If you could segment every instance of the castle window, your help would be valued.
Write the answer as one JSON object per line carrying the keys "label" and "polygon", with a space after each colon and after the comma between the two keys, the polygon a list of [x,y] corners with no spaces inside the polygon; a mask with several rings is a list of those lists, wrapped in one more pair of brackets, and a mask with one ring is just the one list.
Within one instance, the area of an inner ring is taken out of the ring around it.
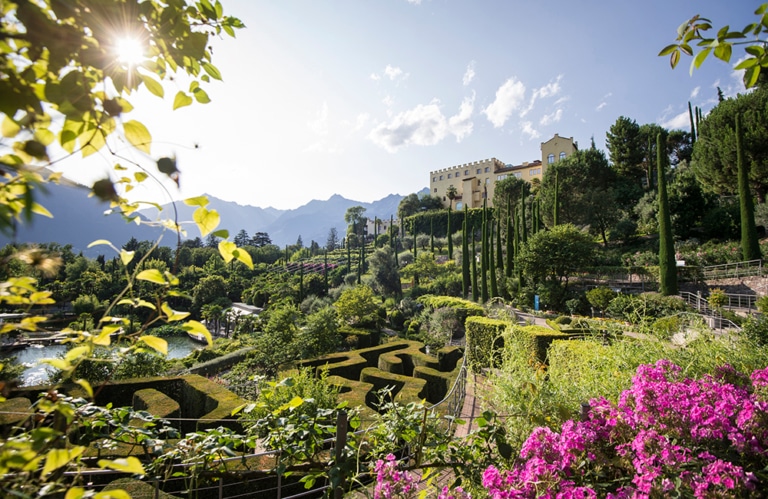
{"label": "castle window", "polygon": [[437,181],[437,177],[433,177],[432,180],[433,183]]}
{"label": "castle window", "polygon": [[532,176],[541,174],[541,170],[540,168],[536,168],[534,169],[530,169],[529,172],[529,176]]}
{"label": "castle window", "polygon": [[490,169],[489,167],[485,167],[484,172],[487,173],[491,170]]}
{"label": "castle window", "polygon": [[438,189],[436,188],[434,188],[434,193],[437,193]]}
{"label": "castle window", "polygon": [[448,179],[452,178],[452,174],[449,173],[447,176]]}
{"label": "castle window", "polygon": [[476,174],[480,174],[481,173],[481,169],[479,167],[476,171]]}
{"label": "castle window", "polygon": [[465,170],[464,173],[465,176],[468,176],[469,174],[469,170]]}
{"label": "castle window", "polygon": [[514,173],[514,175],[516,178],[521,178],[522,176],[523,175],[519,172]]}
{"label": "castle window", "polygon": [[439,181],[440,179],[442,182],[443,178],[443,175],[440,175],[439,177]]}
{"label": "castle window", "polygon": [[490,184],[490,180],[491,180],[490,178],[486,178],[485,181],[486,184]]}
{"label": "castle window", "polygon": [[553,154],[549,154],[547,159],[548,163],[549,164],[553,164],[555,161],[555,155]]}
{"label": "castle window", "polygon": [[563,150],[563,152],[560,152],[559,159],[562,160],[566,158],[566,154]]}

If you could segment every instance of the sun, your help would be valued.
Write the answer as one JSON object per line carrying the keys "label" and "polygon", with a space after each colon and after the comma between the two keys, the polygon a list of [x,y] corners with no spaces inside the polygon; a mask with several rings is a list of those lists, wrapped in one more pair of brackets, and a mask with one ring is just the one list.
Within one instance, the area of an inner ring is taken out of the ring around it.
{"label": "sun", "polygon": [[115,47],[115,52],[119,61],[132,66],[140,64],[146,58],[144,54],[144,47],[140,40],[126,37],[116,40]]}

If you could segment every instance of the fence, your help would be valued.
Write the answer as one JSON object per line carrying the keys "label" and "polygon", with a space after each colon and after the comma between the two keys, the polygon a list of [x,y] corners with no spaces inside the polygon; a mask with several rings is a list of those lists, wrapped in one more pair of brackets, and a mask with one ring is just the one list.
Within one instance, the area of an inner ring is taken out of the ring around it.
{"label": "fence", "polygon": [[710,308],[706,297],[702,297],[701,294],[686,292],[681,292],[680,295],[684,300],[687,303],[697,310],[698,313],[702,315],[707,322],[708,326],[714,329],[730,329],[741,330],[741,327],[728,319],[723,318],[720,313]]}
{"label": "fence", "polygon": [[[165,495],[164,490],[180,491],[190,497],[206,499],[268,498],[283,499],[294,499],[319,497],[331,486],[326,482],[307,491],[295,476],[289,478],[271,471],[254,471],[248,479],[227,479],[221,476],[209,485],[198,486],[187,477],[176,476],[177,472],[182,474],[194,465],[176,464],[170,478],[146,477],[143,489],[131,492],[132,499],[159,499]],[[465,355],[453,386],[444,399],[428,408],[451,418],[442,418],[446,423],[446,431],[455,431],[454,422],[461,415],[466,391],[467,373],[468,368]],[[85,488],[95,490],[116,479],[126,477],[125,473],[120,473],[110,470],[88,469],[63,473],[74,480],[79,478],[85,480]],[[227,458],[219,460],[220,464],[235,466],[248,460],[280,462],[280,451],[265,451]],[[337,437],[323,442],[331,452],[343,448],[346,440],[346,420],[338,420],[337,425]],[[362,430],[355,433],[359,435],[367,430]]]}
{"label": "fence", "polygon": [[763,260],[755,260],[702,267],[702,275],[704,279],[736,278],[750,276],[759,276],[764,274]]}

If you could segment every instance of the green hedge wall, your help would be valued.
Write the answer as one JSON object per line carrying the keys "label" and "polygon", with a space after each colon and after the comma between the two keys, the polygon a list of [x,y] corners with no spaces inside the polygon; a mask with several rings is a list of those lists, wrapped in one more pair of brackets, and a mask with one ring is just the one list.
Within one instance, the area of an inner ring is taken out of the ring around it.
{"label": "green hedge wall", "polygon": [[499,353],[503,345],[503,333],[513,325],[510,322],[478,316],[467,317],[465,324],[466,330],[467,360],[468,366],[471,370],[476,372],[485,368],[495,367],[499,365],[500,359]]}
{"label": "green hedge wall", "polygon": [[132,406],[136,410],[142,410],[148,412],[154,416],[161,418],[179,418],[181,415],[181,409],[180,405],[177,401],[155,389],[151,388],[147,388],[134,391]]}
{"label": "green hedge wall", "polygon": [[374,408],[378,401],[375,391],[376,392],[387,387],[393,387],[391,395],[395,401],[403,403],[417,402],[427,397],[426,380],[397,374],[389,373],[376,368],[366,368],[362,370],[360,381],[372,384],[374,388],[366,394],[366,402],[368,406]]}

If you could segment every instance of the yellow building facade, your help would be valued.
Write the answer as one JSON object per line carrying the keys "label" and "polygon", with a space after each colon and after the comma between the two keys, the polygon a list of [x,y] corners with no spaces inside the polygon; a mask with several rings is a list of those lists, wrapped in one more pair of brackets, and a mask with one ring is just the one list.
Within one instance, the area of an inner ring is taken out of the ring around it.
{"label": "yellow building facade", "polygon": [[[440,198],[445,208],[452,204],[455,209],[463,209],[465,204],[470,208],[478,208],[483,206],[483,201],[487,199],[487,206],[492,206],[495,183],[509,176],[514,176],[530,182],[534,178],[542,178],[547,166],[568,156],[578,150],[577,143],[571,138],[561,137],[556,133],[553,138],[541,144],[542,159],[515,165],[506,164],[497,158],[491,158],[441,169],[430,172],[429,193]],[[452,190],[456,192],[452,201],[449,194]]]}

